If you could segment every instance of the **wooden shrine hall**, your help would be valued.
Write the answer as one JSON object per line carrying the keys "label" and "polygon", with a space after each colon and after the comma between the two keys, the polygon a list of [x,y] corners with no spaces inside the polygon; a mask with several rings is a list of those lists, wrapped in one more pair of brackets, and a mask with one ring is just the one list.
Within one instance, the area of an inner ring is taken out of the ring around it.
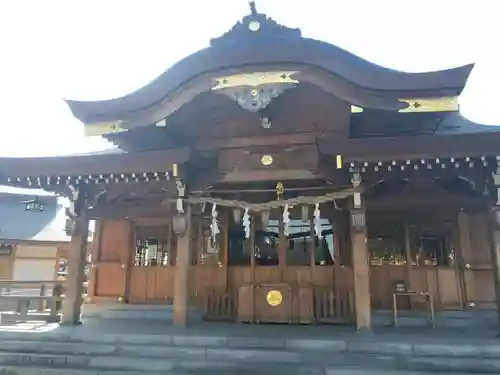
{"label": "wooden shrine hall", "polygon": [[499,300],[500,222],[500,128],[472,123],[459,113],[458,98],[474,65],[424,73],[406,73],[381,67],[328,43],[303,37],[301,31],[278,24],[251,5],[251,12],[226,33],[210,41],[210,46],[181,60],[143,88],[118,99],[92,102],[66,101],[74,116],[83,122],[86,135],[104,137],[118,146],[108,152],[64,157],[0,158],[0,184],[54,191],[69,197],[72,203],[68,213],[72,238],[62,321],[73,325],[80,322],[83,272],[89,220],[96,220],[87,303],[173,304],[174,323],[186,325],[189,309],[199,309],[206,319],[264,323],[319,324],[353,322],[360,329],[371,329],[371,311],[392,309],[397,296],[399,309],[425,310],[430,299],[437,310],[496,309]]}

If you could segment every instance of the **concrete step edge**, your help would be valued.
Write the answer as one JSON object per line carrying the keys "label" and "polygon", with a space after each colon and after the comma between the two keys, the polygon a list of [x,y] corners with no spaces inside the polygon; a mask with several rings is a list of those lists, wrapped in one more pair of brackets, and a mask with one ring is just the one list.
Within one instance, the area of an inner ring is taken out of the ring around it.
{"label": "concrete step edge", "polygon": [[[49,367],[36,367],[24,366],[7,365],[3,366],[0,366],[0,374],[7,375],[144,375],[145,371],[144,370],[136,371],[112,370],[92,369],[59,368]],[[147,372],[148,375],[194,375],[183,372],[157,371],[159,372]]]}
{"label": "concrete step edge", "polygon": [[224,356],[215,357],[204,360],[185,358],[175,359],[159,358],[104,356],[85,356],[48,354],[18,353],[0,353],[0,367],[15,366],[21,367],[26,366],[31,367],[35,366],[66,369],[70,368],[92,370],[139,371],[149,372],[162,371],[178,373],[198,373],[209,370],[219,372],[231,370],[231,374],[240,373],[241,369],[253,369],[254,373],[270,368],[288,373],[302,369],[307,370],[303,373],[323,375],[325,373],[335,375],[338,368],[353,368],[379,370],[405,370],[443,372],[457,372],[495,374],[500,374],[500,361],[494,360],[453,358],[418,358],[391,356],[380,357],[374,356],[343,357],[339,356],[332,357],[335,361],[327,363],[303,363],[301,356],[257,359],[253,357],[240,357],[230,359]]}
{"label": "concrete step edge", "polygon": [[74,335],[59,335],[38,333],[24,334],[15,333],[8,335],[1,332],[0,337],[0,349],[9,350],[8,342],[13,347],[25,345],[26,347],[39,345],[52,346],[64,345],[69,346],[93,346],[98,347],[113,346],[127,349],[135,345],[153,345],[159,348],[209,349],[244,350],[269,350],[296,351],[324,353],[342,353],[393,354],[432,357],[483,358],[500,359],[500,343],[466,344],[418,343],[379,341],[372,338],[364,341],[360,340],[355,341],[328,339],[274,339],[250,337],[183,336],[155,335],[110,335],[106,334],[90,336]]}
{"label": "concrete step edge", "polygon": [[[149,371],[145,372],[144,370],[136,371],[112,370],[90,369],[57,368],[45,367],[10,366],[0,366],[0,373],[6,375],[83,375],[143,375],[146,373],[149,375],[198,375],[195,373],[172,371]],[[350,367],[342,368],[339,367],[325,371],[326,375],[432,375],[428,372],[399,370],[375,369],[365,369],[354,367]],[[447,372],[446,375],[465,375],[468,373]],[[490,375],[486,373],[476,373],[476,375]],[[299,370],[296,374],[300,375],[302,374]],[[294,375],[293,372],[289,375]]]}

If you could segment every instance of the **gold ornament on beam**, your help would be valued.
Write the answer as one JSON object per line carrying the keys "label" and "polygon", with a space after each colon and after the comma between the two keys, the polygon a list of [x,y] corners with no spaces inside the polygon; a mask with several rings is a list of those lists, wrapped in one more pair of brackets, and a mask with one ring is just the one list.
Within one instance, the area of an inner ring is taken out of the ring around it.
{"label": "gold ornament on beam", "polygon": [[407,107],[399,110],[398,112],[454,112],[459,110],[458,97],[442,97],[440,98],[424,98],[402,99],[397,99],[401,102],[407,103],[409,105]]}
{"label": "gold ornament on beam", "polygon": [[99,136],[116,133],[125,132],[129,130],[122,127],[123,122],[121,119],[117,121],[110,122],[90,123],[84,125],[84,134],[86,137]]}
{"label": "gold ornament on beam", "polygon": [[278,199],[279,201],[282,197],[284,193],[284,186],[282,182],[278,182],[276,186],[277,201]]}
{"label": "gold ornament on beam", "polygon": [[227,76],[219,77],[215,79],[215,84],[212,90],[219,90],[238,87],[250,87],[255,88],[262,85],[277,84],[296,84],[300,81],[291,77],[299,71],[270,71],[268,72],[255,72],[238,74]]}
{"label": "gold ornament on beam", "polygon": [[248,27],[250,31],[255,32],[259,30],[260,28],[260,23],[258,21],[254,20],[250,22],[249,21]]}
{"label": "gold ornament on beam", "polygon": [[261,164],[265,166],[269,166],[272,165],[273,161],[273,157],[270,155],[263,155],[261,158]]}

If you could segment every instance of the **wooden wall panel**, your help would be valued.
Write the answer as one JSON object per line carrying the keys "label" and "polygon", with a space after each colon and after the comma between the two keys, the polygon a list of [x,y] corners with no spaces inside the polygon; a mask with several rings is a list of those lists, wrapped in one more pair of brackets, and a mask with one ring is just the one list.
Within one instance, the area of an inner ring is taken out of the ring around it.
{"label": "wooden wall panel", "polygon": [[129,294],[128,300],[132,303],[171,303],[173,299],[175,268],[174,266],[135,266],[131,268]]}
{"label": "wooden wall panel", "polygon": [[147,301],[146,289],[148,277],[150,272],[150,267],[137,267],[135,266],[131,268],[130,282],[129,293],[129,302],[133,303]]}
{"label": "wooden wall panel", "polygon": [[288,266],[283,269],[283,282],[288,283],[294,286],[303,286],[312,285],[312,267],[308,266]]}
{"label": "wooden wall panel", "polygon": [[461,298],[459,290],[460,286],[459,280],[455,269],[440,267],[441,268],[437,268],[437,274],[439,294],[439,301],[442,308],[460,308],[461,304]]}
{"label": "wooden wall panel", "polygon": [[495,306],[495,295],[493,273],[493,267],[491,259],[490,239],[489,230],[489,216],[485,211],[480,213],[468,215],[471,255],[469,259],[464,259],[464,264],[462,267],[463,277],[465,282],[466,298],[466,304],[470,307],[475,306],[479,308],[491,308]]}
{"label": "wooden wall panel", "polygon": [[474,215],[470,215],[470,235],[473,257],[472,266],[475,268],[491,268],[491,260],[490,243],[489,232],[488,215],[484,213]]}
{"label": "wooden wall panel", "polygon": [[240,287],[244,285],[248,285],[252,283],[253,277],[253,272],[251,268],[247,266],[229,266],[228,269],[228,288],[231,290],[239,290]]}
{"label": "wooden wall panel", "polygon": [[372,306],[375,308],[382,308],[386,309],[392,307],[392,294],[395,289],[395,284],[396,282],[405,280],[405,266],[383,265],[381,266],[372,266],[370,269],[370,289]]}
{"label": "wooden wall panel", "polygon": [[494,275],[493,270],[482,269],[484,270],[476,270],[472,271],[474,276],[475,284],[475,298],[473,302],[475,303],[476,307],[489,309],[496,308],[496,302],[494,286]]}
{"label": "wooden wall panel", "polygon": [[[236,266],[228,268],[228,288],[238,290],[240,286],[252,284],[271,283],[288,283],[294,286],[303,286],[334,287],[337,283],[339,288],[349,290],[353,287],[352,270],[350,267],[338,267],[337,269],[333,266],[317,266],[313,267],[305,266],[288,266],[281,269],[276,266],[269,266],[255,267],[255,277],[252,277],[252,267]],[[336,277],[335,272],[340,274]]]}
{"label": "wooden wall panel", "polygon": [[195,265],[191,267],[190,274],[191,283],[190,284],[190,294],[192,299],[202,298],[207,293],[207,289],[214,289],[220,291],[225,290],[226,286],[226,271],[224,267],[219,267],[216,265]]}
{"label": "wooden wall panel", "polygon": [[92,262],[91,280],[89,284],[89,295],[90,299],[98,299],[103,296],[108,299],[121,298],[126,298],[128,295],[128,271],[130,267],[134,250],[135,243],[133,229],[130,220],[122,219],[124,220],[106,220],[96,222],[97,226],[96,237],[93,245],[91,262]]}
{"label": "wooden wall panel", "polygon": [[281,274],[281,270],[279,266],[263,266],[259,267],[255,267],[255,284],[278,283],[282,282]]}

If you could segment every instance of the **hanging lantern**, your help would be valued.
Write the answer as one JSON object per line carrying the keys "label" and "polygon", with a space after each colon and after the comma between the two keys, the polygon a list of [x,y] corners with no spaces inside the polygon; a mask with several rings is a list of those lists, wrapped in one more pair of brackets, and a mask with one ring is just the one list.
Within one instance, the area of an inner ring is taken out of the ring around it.
{"label": "hanging lantern", "polygon": [[266,228],[269,224],[270,216],[270,212],[268,211],[263,211],[261,214],[261,218],[263,227]]}
{"label": "hanging lantern", "polygon": [[176,235],[183,236],[187,232],[188,224],[186,216],[180,213],[179,213],[173,217],[172,226],[173,226],[173,230]]}
{"label": "hanging lantern", "polygon": [[316,203],[314,213],[314,227],[316,236],[320,239],[322,238],[321,224],[320,211],[319,207],[319,203]]}
{"label": "hanging lantern", "polygon": [[240,223],[241,218],[242,214],[242,210],[239,208],[234,208],[233,211],[233,219],[236,224]]}
{"label": "hanging lantern", "polygon": [[306,205],[302,205],[301,208],[301,219],[303,222],[307,222],[309,219],[309,207]]}
{"label": "hanging lantern", "polygon": [[246,239],[250,238],[250,217],[248,209],[245,209],[245,211],[243,217],[243,225],[245,233],[245,237]]}
{"label": "hanging lantern", "polygon": [[288,204],[285,204],[283,212],[283,221],[284,235],[288,237],[289,233],[290,214]]}
{"label": "hanging lantern", "polygon": [[45,208],[44,204],[40,201],[38,197],[37,197],[33,200],[23,202],[25,206],[25,210],[27,211],[36,212],[42,212],[46,209]]}

